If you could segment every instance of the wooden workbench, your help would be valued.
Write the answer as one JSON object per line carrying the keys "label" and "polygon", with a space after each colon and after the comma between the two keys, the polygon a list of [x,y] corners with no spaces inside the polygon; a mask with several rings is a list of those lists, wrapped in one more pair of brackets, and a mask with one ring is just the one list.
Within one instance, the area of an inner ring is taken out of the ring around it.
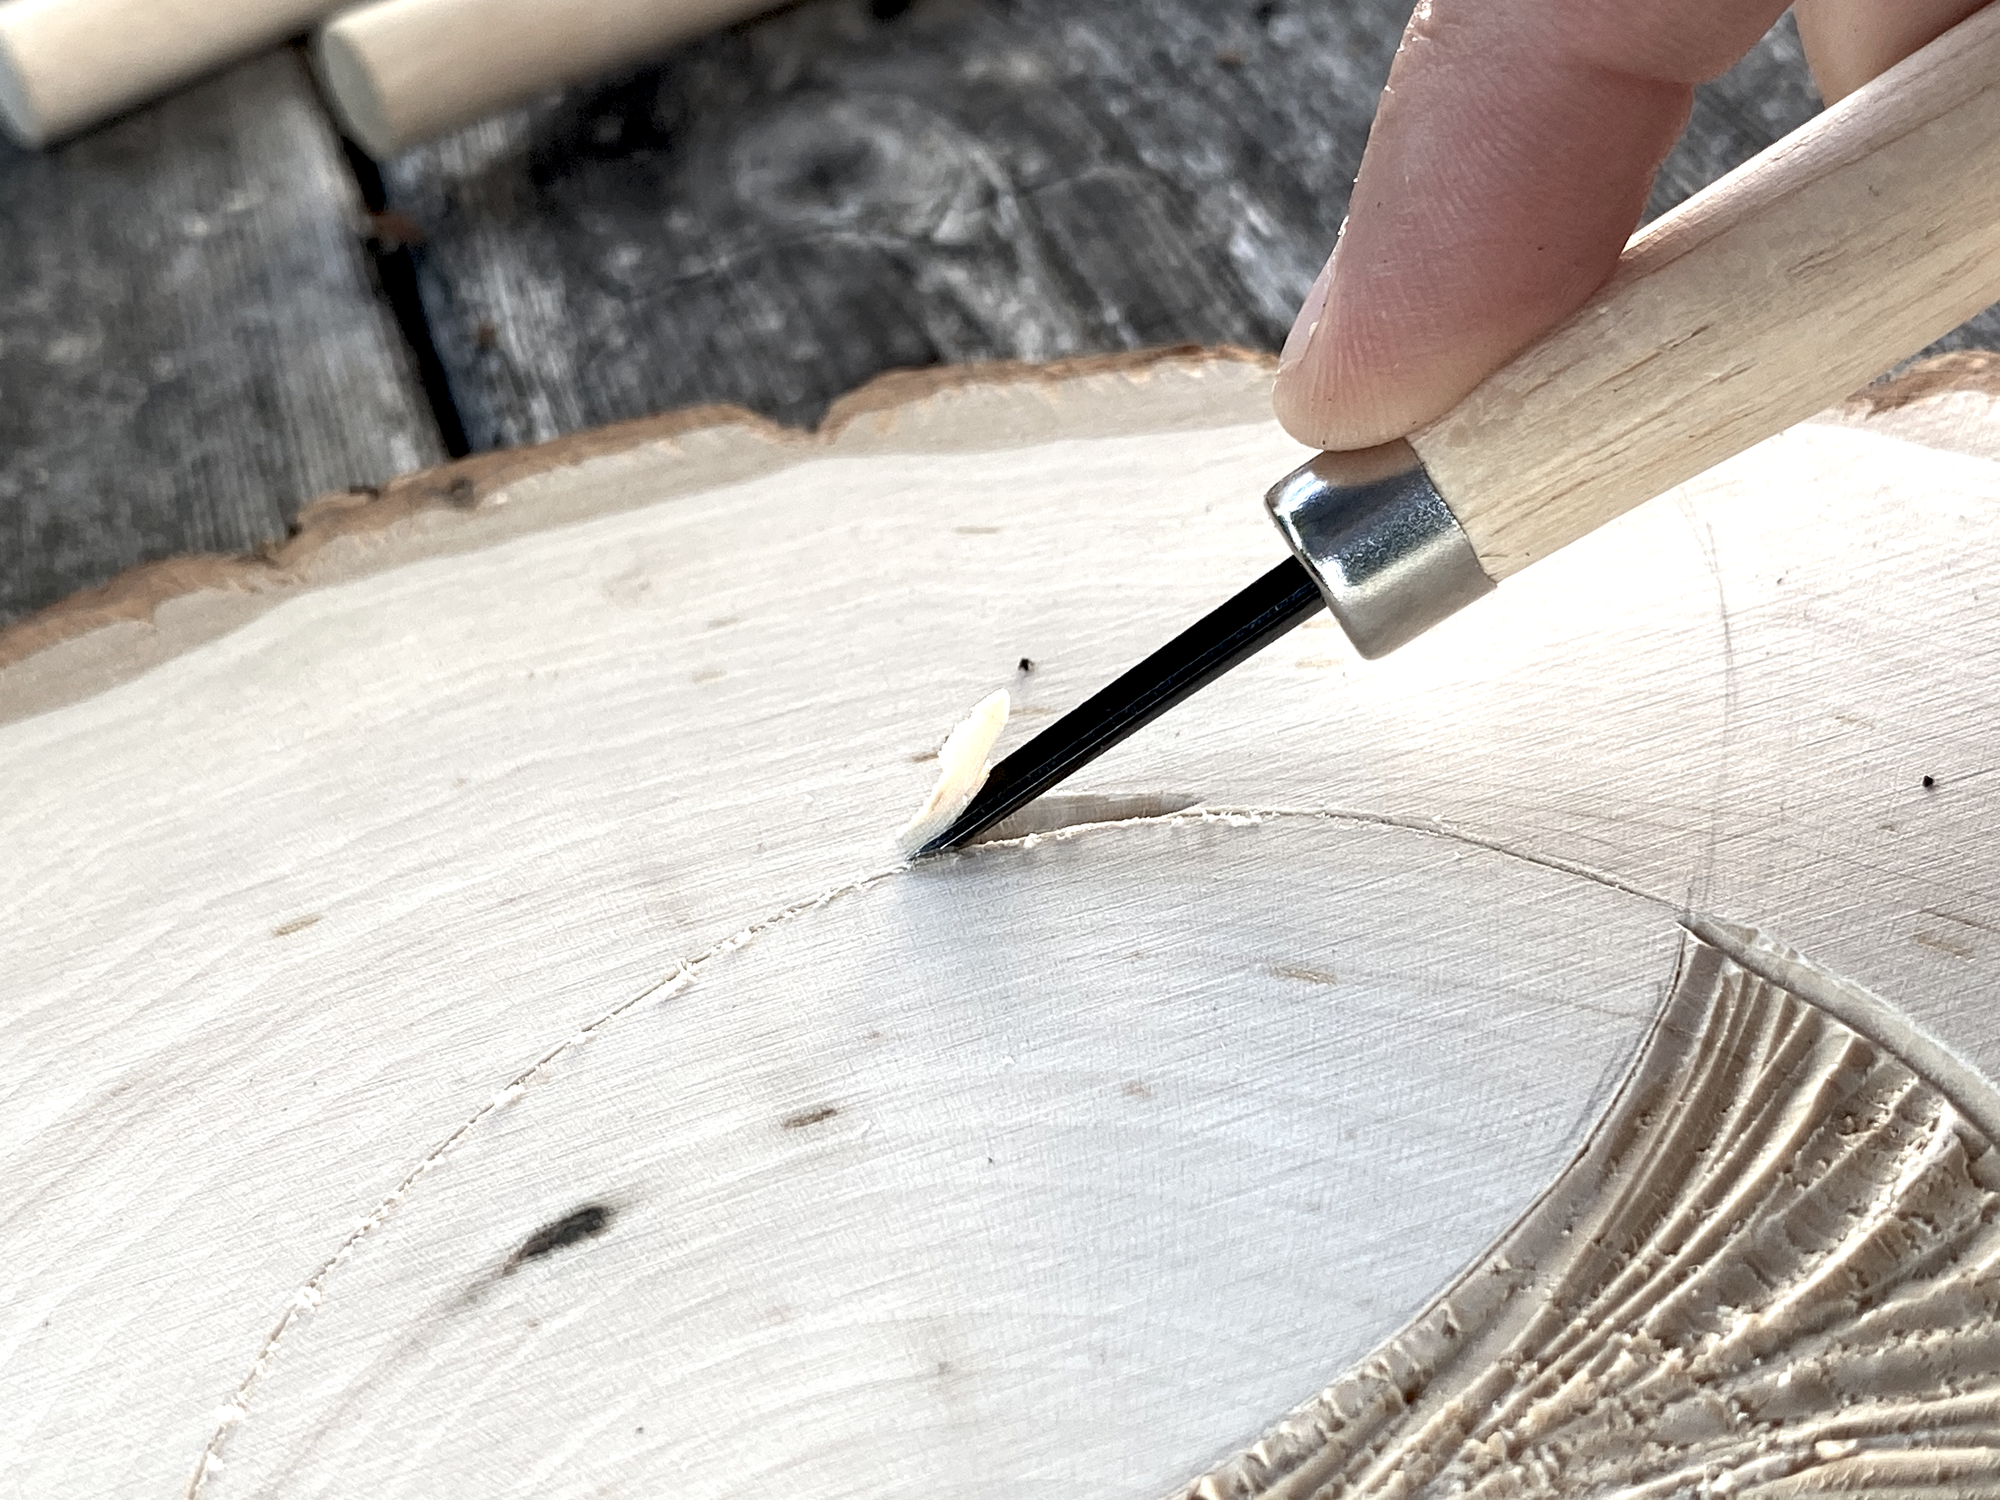
{"label": "wooden workbench", "polygon": [[[325,491],[373,485],[448,453],[542,440],[622,418],[722,400],[809,425],[835,396],[885,369],[992,358],[1037,359],[1187,342],[1275,349],[1332,238],[1407,6],[1400,0],[1233,0],[816,0],[694,45],[626,78],[552,97],[380,167],[342,151],[294,51],[270,54],[43,156],[0,153],[0,396],[0,623],[19,617],[139,562],[184,552],[247,551],[282,538],[302,502]],[[1652,210],[1670,206],[1808,117],[1816,102],[1787,22],[1741,67],[1701,92],[1690,133],[1663,172]],[[1999,310],[1960,330],[1951,343],[2000,348]]]}

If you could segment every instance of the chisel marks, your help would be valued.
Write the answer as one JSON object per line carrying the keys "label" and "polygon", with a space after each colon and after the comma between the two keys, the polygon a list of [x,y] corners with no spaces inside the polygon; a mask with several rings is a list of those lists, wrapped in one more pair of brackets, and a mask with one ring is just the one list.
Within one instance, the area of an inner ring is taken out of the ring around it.
{"label": "chisel marks", "polygon": [[1857,1492],[1940,1497],[2000,1491],[2000,1155],[1972,1117],[1999,1118],[1957,1078],[1934,1082],[1821,1007],[1697,942],[1624,1087],[1583,1152],[1512,1232],[1400,1334],[1242,1454],[1182,1492],[1186,1500],[1354,1500],[1366,1496],[1814,1496]]}

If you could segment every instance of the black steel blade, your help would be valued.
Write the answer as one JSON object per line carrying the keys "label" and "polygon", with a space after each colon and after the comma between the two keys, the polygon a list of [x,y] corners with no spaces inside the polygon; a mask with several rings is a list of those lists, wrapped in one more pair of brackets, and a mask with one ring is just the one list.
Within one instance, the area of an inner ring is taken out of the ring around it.
{"label": "black steel blade", "polygon": [[960,845],[1023,806],[1324,607],[1324,600],[1305,567],[1294,557],[1286,560],[995,765],[981,790],[950,827],[919,850],[920,858]]}

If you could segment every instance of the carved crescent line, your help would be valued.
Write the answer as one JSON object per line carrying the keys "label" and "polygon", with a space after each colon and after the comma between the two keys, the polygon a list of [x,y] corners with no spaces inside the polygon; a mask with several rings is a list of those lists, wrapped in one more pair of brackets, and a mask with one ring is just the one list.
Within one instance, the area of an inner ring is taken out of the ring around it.
{"label": "carved crescent line", "polygon": [[1185,1500],[1356,1500],[1360,1497],[1666,1497],[1951,1496],[2000,1493],[2000,1164],[1989,1129],[2000,1116],[2000,1094],[1877,1001],[1741,930],[1694,921],[1680,972],[1622,1088],[1580,1154],[1521,1221],[1400,1333],[1239,1456],[1182,1491]]}

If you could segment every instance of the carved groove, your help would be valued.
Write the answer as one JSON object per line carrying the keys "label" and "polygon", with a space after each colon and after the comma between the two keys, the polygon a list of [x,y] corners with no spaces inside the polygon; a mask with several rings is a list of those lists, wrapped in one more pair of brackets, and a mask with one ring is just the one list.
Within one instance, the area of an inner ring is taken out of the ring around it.
{"label": "carved groove", "polygon": [[1627,1081],[1583,1152],[1516,1227],[1408,1327],[1248,1450],[1184,1491],[1185,1500],[1354,1500],[1364,1497],[1606,1497],[1937,1497],[2000,1493],[2000,1153],[1943,1092],[1882,1046],[1709,946],[1691,943],[1687,962]]}

